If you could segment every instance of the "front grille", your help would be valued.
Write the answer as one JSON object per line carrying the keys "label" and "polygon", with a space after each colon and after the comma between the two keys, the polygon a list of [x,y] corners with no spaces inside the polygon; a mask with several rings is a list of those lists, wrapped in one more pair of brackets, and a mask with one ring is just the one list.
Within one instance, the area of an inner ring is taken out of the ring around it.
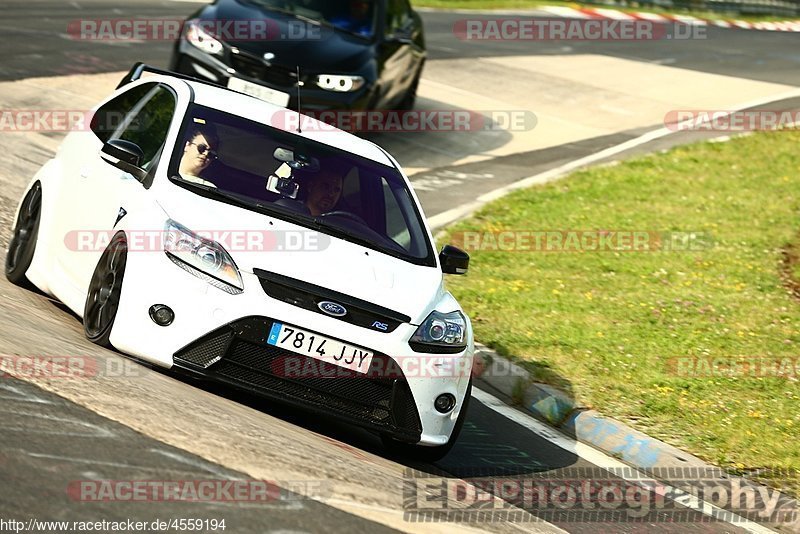
{"label": "front grille", "polygon": [[245,76],[262,81],[275,86],[286,88],[295,87],[297,82],[297,76],[295,71],[291,69],[277,65],[268,66],[264,61],[259,58],[241,51],[238,53],[230,53],[231,65],[236,71]]}
{"label": "front grille", "polygon": [[213,332],[175,353],[175,363],[178,365],[265,396],[326,413],[358,425],[389,434],[404,441],[417,442],[421,434],[421,424],[413,397],[400,368],[386,355],[375,353],[370,371],[365,375],[355,373],[326,362],[280,349],[266,343],[273,320],[261,317],[250,317],[232,323]]}
{"label": "front grille", "polygon": [[[252,271],[258,277],[263,289],[267,295],[278,300],[330,317],[376,331],[386,333],[392,332],[401,324],[410,322],[411,318],[399,312],[338,292],[329,289],[275,273],[256,268]],[[325,313],[319,308],[319,304],[325,301],[333,301],[345,307],[348,312],[342,316],[332,316]]]}

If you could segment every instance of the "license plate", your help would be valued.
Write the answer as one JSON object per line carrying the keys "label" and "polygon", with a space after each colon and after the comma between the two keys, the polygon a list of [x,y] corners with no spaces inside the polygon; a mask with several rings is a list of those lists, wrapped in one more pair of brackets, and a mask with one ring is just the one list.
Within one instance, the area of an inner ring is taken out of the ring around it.
{"label": "license plate", "polygon": [[285,108],[289,104],[290,95],[286,93],[261,85],[249,82],[235,77],[228,78],[228,88],[250,95],[268,102]]}
{"label": "license plate", "polygon": [[310,357],[360,373],[365,373],[369,370],[373,356],[372,352],[364,348],[340,342],[336,340],[289,325],[274,322],[267,340],[268,344]]}

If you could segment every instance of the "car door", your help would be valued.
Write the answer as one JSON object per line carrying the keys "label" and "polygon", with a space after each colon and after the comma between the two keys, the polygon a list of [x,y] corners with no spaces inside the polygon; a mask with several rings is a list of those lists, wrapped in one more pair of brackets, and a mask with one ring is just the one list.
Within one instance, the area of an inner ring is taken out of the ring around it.
{"label": "car door", "polygon": [[419,64],[421,51],[415,41],[420,31],[408,0],[386,0],[383,39],[379,56],[380,82],[383,93],[382,106],[389,107],[397,105],[409,87],[416,73]]}
{"label": "car door", "polygon": [[[144,156],[141,166],[148,170],[156,166],[175,112],[176,100],[174,92],[163,84],[150,83],[143,84],[120,96],[100,108],[93,119],[92,130],[96,138],[94,146],[79,172],[79,176],[72,191],[73,203],[69,207],[72,219],[68,227],[82,234],[72,241],[72,250],[67,251],[68,257],[65,266],[71,281],[81,294],[85,292],[104,245],[113,234],[118,223],[147,191],[148,181],[140,182],[130,174],[119,169],[101,158],[101,150],[104,143],[110,139],[121,139],[135,143],[141,148]],[[148,227],[140,230],[153,230]]]}

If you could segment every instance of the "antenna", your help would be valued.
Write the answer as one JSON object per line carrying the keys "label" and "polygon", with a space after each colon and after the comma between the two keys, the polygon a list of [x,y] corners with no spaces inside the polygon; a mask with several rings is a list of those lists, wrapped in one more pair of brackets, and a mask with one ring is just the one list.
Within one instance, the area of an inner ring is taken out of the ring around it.
{"label": "antenna", "polygon": [[300,127],[301,119],[301,102],[300,89],[304,84],[300,77],[300,69],[299,65],[296,66],[297,82],[297,105],[298,121],[297,132],[302,134],[301,125]]}

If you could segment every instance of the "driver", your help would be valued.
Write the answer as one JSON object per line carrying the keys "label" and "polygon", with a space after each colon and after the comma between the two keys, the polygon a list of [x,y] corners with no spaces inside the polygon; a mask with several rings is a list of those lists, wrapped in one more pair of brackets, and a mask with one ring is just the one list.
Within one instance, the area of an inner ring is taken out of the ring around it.
{"label": "driver", "polygon": [[316,217],[324,213],[332,211],[338,203],[341,197],[343,184],[343,180],[341,175],[330,170],[322,169],[318,174],[314,175],[310,182],[307,197],[306,204],[312,216]]}

